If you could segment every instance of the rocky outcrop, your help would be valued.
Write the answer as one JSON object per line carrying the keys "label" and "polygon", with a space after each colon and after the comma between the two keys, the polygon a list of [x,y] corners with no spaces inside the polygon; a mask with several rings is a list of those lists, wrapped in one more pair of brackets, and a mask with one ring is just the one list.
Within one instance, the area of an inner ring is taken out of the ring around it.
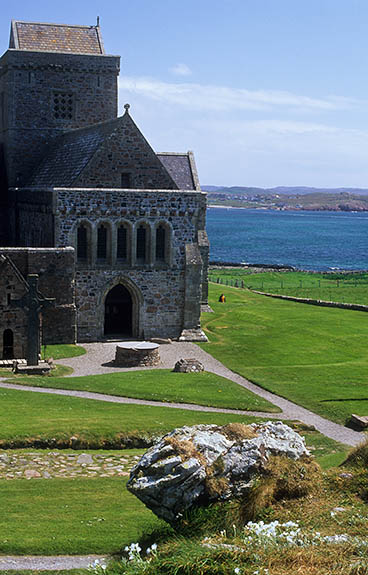
{"label": "rocky outcrop", "polygon": [[219,500],[224,500],[241,495],[251,487],[255,479],[267,465],[272,455],[285,456],[295,460],[309,454],[302,437],[282,422],[270,422],[246,425],[236,423],[221,427],[214,425],[201,425],[177,429],[164,437],[144,455],[132,470],[127,487],[158,516],[174,524],[184,512],[196,504]]}

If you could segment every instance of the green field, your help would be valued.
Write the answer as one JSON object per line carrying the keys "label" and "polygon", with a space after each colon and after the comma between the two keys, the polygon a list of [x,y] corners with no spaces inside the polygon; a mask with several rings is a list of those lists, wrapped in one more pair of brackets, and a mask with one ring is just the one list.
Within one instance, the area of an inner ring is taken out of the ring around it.
{"label": "green field", "polygon": [[115,553],[123,549],[125,545],[137,540],[151,530],[161,528],[165,525],[135,497],[128,492],[125,486],[127,480],[114,478],[84,479],[26,480],[0,481],[0,505],[3,512],[0,517],[0,554],[84,554]]}
{"label": "green field", "polygon": [[60,378],[55,377],[49,378],[37,377],[17,379],[17,384],[32,385],[62,389],[82,390],[120,396],[166,402],[189,403],[207,406],[220,407],[254,411],[279,412],[277,407],[231,381],[211,373],[178,373],[167,370],[143,370],[145,371],[122,372],[91,376]]}
{"label": "green field", "polygon": [[0,419],[1,423],[0,446],[24,446],[41,444],[54,439],[56,444],[59,439],[64,447],[72,435],[82,439],[93,448],[98,448],[105,443],[121,440],[124,445],[124,438],[147,438],[165,433],[177,427],[202,423],[215,423],[221,425],[237,421],[246,423],[256,421],[255,417],[239,415],[192,411],[171,408],[116,404],[98,401],[7,389],[0,389]]}
{"label": "green field", "polygon": [[326,273],[290,272],[286,271],[274,272],[269,271],[256,273],[252,273],[242,268],[217,268],[210,269],[209,276],[211,281],[235,286],[248,288],[269,293],[286,295],[296,297],[314,299],[344,303],[352,303],[368,305],[368,273]]}
{"label": "green field", "polygon": [[[235,288],[211,285],[211,305],[216,313],[203,315],[203,324],[211,342],[201,346],[231,369],[265,388],[291,400],[323,416],[340,423],[345,423],[352,413],[368,415],[368,356],[367,352],[368,330],[368,316],[363,312],[320,307],[273,299]],[[219,294],[223,292],[227,295],[227,304],[218,303]]]}

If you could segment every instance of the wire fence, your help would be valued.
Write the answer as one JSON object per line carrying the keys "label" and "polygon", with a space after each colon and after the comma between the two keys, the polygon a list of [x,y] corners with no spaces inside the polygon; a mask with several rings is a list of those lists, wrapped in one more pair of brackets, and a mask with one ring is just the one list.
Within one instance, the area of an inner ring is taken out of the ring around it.
{"label": "wire fence", "polygon": [[368,290],[368,284],[359,282],[356,280],[330,280],[326,281],[320,280],[316,280],[312,283],[304,280],[299,280],[299,282],[294,284],[280,280],[280,282],[273,280],[271,283],[263,280],[255,282],[251,282],[244,280],[227,278],[216,276],[209,274],[209,281],[219,284],[234,287],[245,289],[253,289],[269,291],[272,289],[311,289],[315,288],[330,289],[340,288],[363,287]]}

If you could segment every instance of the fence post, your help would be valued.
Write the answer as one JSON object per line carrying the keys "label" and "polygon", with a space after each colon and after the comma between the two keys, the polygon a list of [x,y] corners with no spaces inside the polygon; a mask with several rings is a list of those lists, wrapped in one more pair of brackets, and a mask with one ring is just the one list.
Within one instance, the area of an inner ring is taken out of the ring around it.
{"label": "fence post", "polygon": [[242,279],[241,284],[242,289],[244,289],[244,282]]}

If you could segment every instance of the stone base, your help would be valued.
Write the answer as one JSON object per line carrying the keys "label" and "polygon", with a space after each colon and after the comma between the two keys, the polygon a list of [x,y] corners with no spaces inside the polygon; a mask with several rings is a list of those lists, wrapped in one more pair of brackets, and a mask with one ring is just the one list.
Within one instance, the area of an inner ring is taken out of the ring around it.
{"label": "stone base", "polygon": [[197,329],[183,330],[179,338],[179,341],[194,342],[208,342],[208,339],[204,332],[199,328]]}
{"label": "stone base", "polygon": [[44,361],[40,361],[37,365],[28,366],[27,364],[19,364],[15,362],[14,367],[14,372],[16,373],[30,375],[43,375],[47,374],[51,371],[51,367],[48,363]]}
{"label": "stone base", "polygon": [[144,342],[126,342],[116,346],[116,351],[114,365],[120,367],[152,367],[160,364],[159,345],[154,343]]}
{"label": "stone base", "polygon": [[350,420],[350,425],[356,429],[361,430],[368,428],[368,416],[361,416],[354,414],[352,414]]}
{"label": "stone base", "polygon": [[204,367],[202,363],[198,360],[194,358],[187,359],[181,359],[177,361],[174,367],[173,371],[183,373],[199,373],[204,371]]}
{"label": "stone base", "polygon": [[201,313],[213,313],[213,309],[207,304],[201,304]]}

